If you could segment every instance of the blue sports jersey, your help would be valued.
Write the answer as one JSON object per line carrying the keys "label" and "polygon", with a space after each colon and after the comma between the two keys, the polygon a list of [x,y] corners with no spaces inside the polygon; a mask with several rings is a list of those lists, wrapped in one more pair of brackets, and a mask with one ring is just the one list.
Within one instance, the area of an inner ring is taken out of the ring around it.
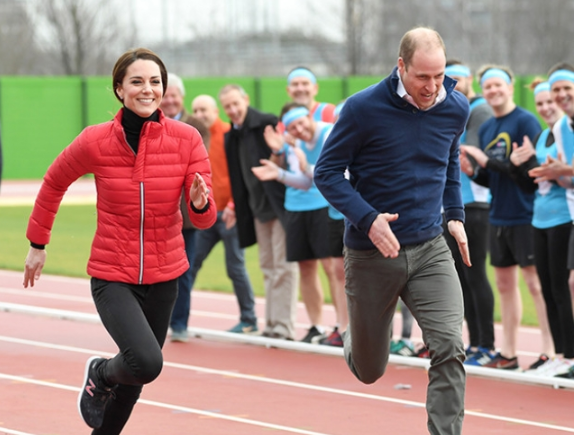
{"label": "blue sports jersey", "polygon": [[[509,157],[513,149],[513,143],[522,144],[523,136],[528,136],[532,142],[541,130],[539,123],[535,116],[520,107],[516,107],[513,111],[502,117],[494,117],[483,123],[479,130],[480,146],[490,159],[495,159],[501,162],[511,165]],[[493,170],[486,170],[488,182],[492,196],[490,211],[490,221],[493,225],[502,226],[509,226],[527,224],[532,224],[534,194],[526,193],[515,183],[507,172],[500,172]]]}
{"label": "blue sports jersey", "polygon": [[[461,190],[463,202],[465,205],[478,202],[489,203],[491,199],[491,196],[488,188],[479,185],[473,182],[468,175],[461,171]],[[479,97],[470,103],[470,115],[469,120],[472,115],[473,110],[477,107],[487,103],[483,97]],[[460,139],[460,144],[466,144],[467,131],[465,129]]]}
{"label": "blue sports jersey", "polygon": [[[317,210],[329,206],[327,201],[319,191],[314,182],[308,190],[303,190],[287,186],[285,196],[285,209],[291,212]],[[308,164],[314,165],[317,161],[326,138],[332,127],[329,123],[318,122],[313,140],[309,142],[304,142],[298,139],[295,143],[295,146],[303,150],[306,156]],[[288,146],[285,153],[288,171],[294,173],[300,172],[300,167],[298,159],[292,148]]]}
{"label": "blue sports jersey", "polygon": [[[553,227],[571,222],[570,211],[569,213],[566,197],[566,190],[555,183],[547,181],[539,182],[538,189],[535,194],[533,219],[532,224],[535,228],[544,229]],[[557,159],[558,152],[555,141],[548,148],[546,145],[550,130],[546,129],[541,134],[536,144],[536,153],[537,161],[541,164],[547,161],[547,155]]]}

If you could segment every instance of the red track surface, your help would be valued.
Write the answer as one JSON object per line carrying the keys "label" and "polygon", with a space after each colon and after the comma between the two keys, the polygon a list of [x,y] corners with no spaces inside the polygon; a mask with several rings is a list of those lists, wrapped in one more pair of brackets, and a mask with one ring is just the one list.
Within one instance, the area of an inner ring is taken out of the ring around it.
{"label": "red track surface", "polygon": [[[127,435],[186,434],[209,435],[252,435],[274,433],[291,433],[325,435],[426,434],[425,402],[427,378],[425,369],[390,364],[384,377],[373,385],[363,385],[351,375],[342,357],[264,347],[228,341],[193,338],[187,344],[167,342],[164,351],[164,370],[156,381],[145,387],[140,401],[123,433]],[[112,356],[117,350],[101,324],[61,319],[39,315],[0,311],[0,435],[74,435],[91,433],[77,414],[76,402],[85,362],[90,355]],[[464,435],[494,434],[523,435],[574,433],[574,389],[560,389],[517,382],[502,381],[468,375]],[[0,271],[0,302],[95,314],[87,280],[43,276],[34,289],[22,289],[22,273]],[[191,326],[222,331],[234,325],[239,317],[234,296],[194,291]],[[25,204],[37,193],[38,183],[3,183],[0,205]],[[519,343],[520,364],[525,367],[537,357],[539,348],[539,334],[535,329],[521,328]],[[93,201],[93,181],[83,180],[73,185],[64,199],[70,202]],[[301,304],[298,316],[298,335],[304,335],[308,320]],[[325,325],[332,325],[335,317],[331,306],[325,309]],[[257,300],[257,311],[261,321],[264,317],[263,301]],[[416,327],[412,338],[420,340],[420,332]],[[400,331],[400,325],[396,319],[395,331]]]}
{"label": "red track surface", "polygon": [[[147,386],[125,430],[125,434],[222,434],[252,435],[272,432],[340,435],[425,434],[426,417],[424,406],[427,378],[424,369],[391,364],[385,376],[372,386],[363,385],[352,376],[341,357],[262,347],[225,341],[193,339],[187,344],[167,342],[165,348],[165,367],[159,379]],[[92,354],[112,355],[117,349],[101,325],[11,312],[0,313],[0,434],[66,435],[90,433],[77,414],[76,399],[86,358]],[[464,434],[535,434],[574,433],[574,391],[468,376]],[[33,290],[21,289],[21,273],[0,271],[0,301],[90,313],[94,313],[87,280],[43,276]],[[194,291],[192,326],[222,330],[234,324],[238,315],[234,296]],[[537,334],[525,329],[523,343],[535,344]],[[306,321],[304,309],[299,307],[299,317],[302,327]],[[258,300],[257,308],[262,319],[263,303]],[[331,320],[333,315],[331,307],[325,313]],[[402,385],[410,385],[410,389],[397,389]],[[526,352],[532,358],[535,352]]]}

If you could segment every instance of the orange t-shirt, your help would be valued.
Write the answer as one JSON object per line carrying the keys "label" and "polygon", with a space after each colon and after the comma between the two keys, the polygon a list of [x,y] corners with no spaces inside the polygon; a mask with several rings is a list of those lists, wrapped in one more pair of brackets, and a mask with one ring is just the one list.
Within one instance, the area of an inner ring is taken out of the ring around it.
{"label": "orange t-shirt", "polygon": [[224,147],[224,135],[230,128],[230,124],[226,123],[220,119],[218,117],[210,128],[211,137],[209,150],[208,152],[211,165],[213,194],[218,212],[223,210],[232,199],[231,188],[226,155]]}

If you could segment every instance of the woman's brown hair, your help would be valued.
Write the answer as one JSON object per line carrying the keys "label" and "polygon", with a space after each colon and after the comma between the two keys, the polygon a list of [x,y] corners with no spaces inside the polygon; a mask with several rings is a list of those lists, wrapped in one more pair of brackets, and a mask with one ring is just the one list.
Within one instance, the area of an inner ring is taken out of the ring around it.
{"label": "woman's brown hair", "polygon": [[138,48],[127,51],[119,57],[113,69],[112,79],[113,81],[113,88],[114,94],[119,101],[122,102],[117,93],[117,89],[124,80],[128,67],[137,60],[150,60],[156,63],[160,69],[161,78],[163,89],[162,95],[165,95],[168,82],[167,75],[168,75],[166,67],[160,58],[151,50],[144,48]]}

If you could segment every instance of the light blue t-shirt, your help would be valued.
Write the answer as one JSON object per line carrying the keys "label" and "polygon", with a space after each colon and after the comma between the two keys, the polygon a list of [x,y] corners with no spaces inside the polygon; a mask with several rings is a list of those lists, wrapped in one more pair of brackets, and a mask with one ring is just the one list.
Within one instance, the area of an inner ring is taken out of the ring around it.
{"label": "light blue t-shirt", "polygon": [[[302,190],[287,186],[285,196],[285,209],[293,212],[317,210],[329,206],[328,202],[319,191],[314,182],[308,190]],[[295,141],[295,147],[300,148],[305,153],[308,164],[313,165],[317,162],[324,143],[333,125],[329,123],[317,122],[317,127],[312,141],[306,142],[299,140]],[[301,172],[298,158],[291,147],[287,146],[285,153],[288,172],[297,173]]]}
{"label": "light blue t-shirt", "polygon": [[[491,197],[489,189],[483,186],[481,186],[472,181],[468,175],[461,171],[461,192],[464,205],[477,202],[490,203]],[[487,104],[486,100],[482,97],[477,97],[470,105],[471,116],[474,109],[484,104]],[[460,144],[466,144],[467,133],[466,128],[460,138]]]}
{"label": "light blue t-shirt", "polygon": [[[555,183],[544,181],[539,183],[538,188],[535,194],[534,207],[532,223],[533,228],[545,229],[571,222],[571,218],[566,197],[566,190]],[[556,159],[558,155],[557,147],[554,141],[551,146],[545,146],[551,130],[545,129],[540,135],[536,144],[536,156],[539,164],[546,162],[548,155]]]}

